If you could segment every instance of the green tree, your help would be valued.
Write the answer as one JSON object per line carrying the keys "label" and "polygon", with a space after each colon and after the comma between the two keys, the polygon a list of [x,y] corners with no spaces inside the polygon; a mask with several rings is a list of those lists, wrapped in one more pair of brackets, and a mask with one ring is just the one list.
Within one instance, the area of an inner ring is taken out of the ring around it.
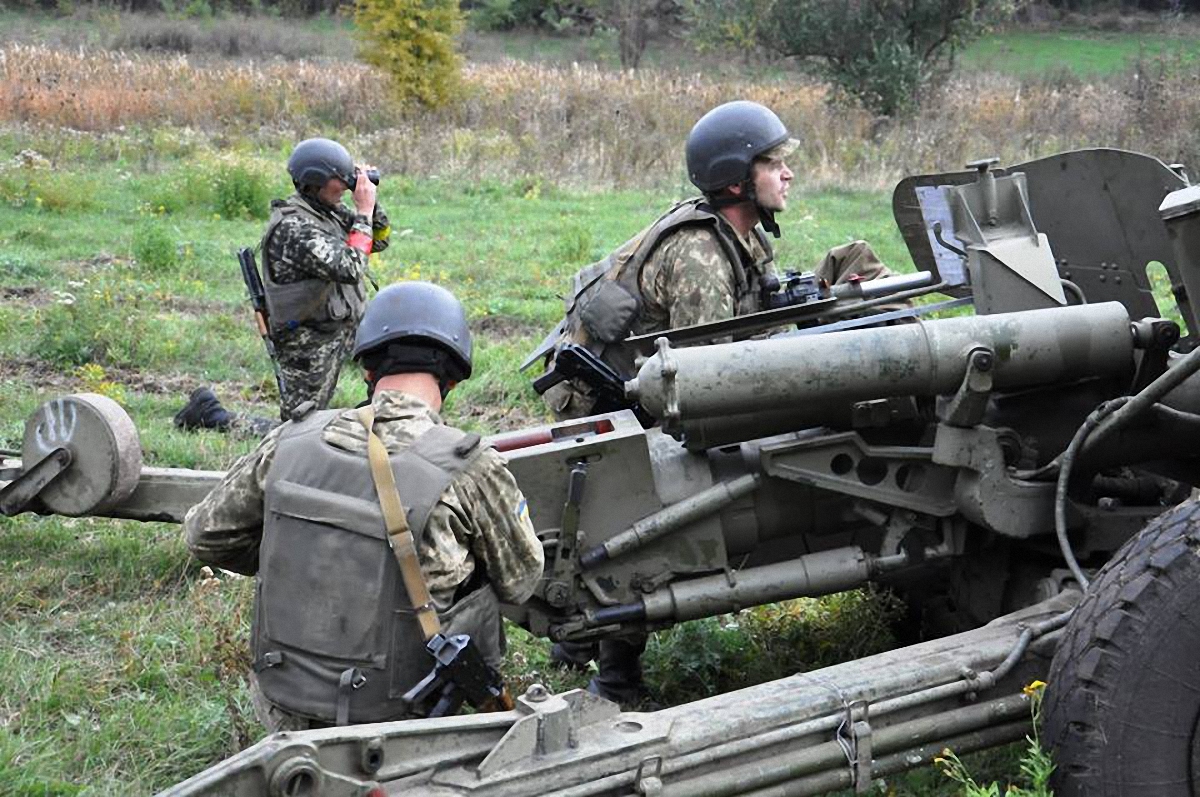
{"label": "green tree", "polygon": [[383,70],[391,76],[394,94],[402,101],[417,101],[428,106],[442,105],[458,96],[461,90],[461,58],[455,47],[455,38],[463,29],[464,19],[457,0],[357,0],[355,7],[355,24],[364,43],[361,54],[365,61]]}
{"label": "green tree", "polygon": [[755,0],[742,15],[733,14],[730,0],[695,0],[694,15],[703,22],[696,27],[711,40],[745,49],[748,29],[762,46],[776,55],[798,59],[878,115],[894,116],[912,107],[921,88],[949,72],[958,49],[983,31],[989,22],[1012,11],[1014,0],[847,0],[835,3],[824,0]]}
{"label": "green tree", "polygon": [[762,50],[766,27],[769,23],[776,0],[686,0],[684,8],[691,41],[703,52],[725,51],[739,54],[744,62],[749,63],[755,55]]}

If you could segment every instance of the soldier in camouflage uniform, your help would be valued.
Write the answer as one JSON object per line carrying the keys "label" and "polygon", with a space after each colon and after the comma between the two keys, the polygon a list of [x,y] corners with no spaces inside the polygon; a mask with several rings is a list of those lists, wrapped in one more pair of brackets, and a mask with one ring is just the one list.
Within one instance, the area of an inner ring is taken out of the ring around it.
{"label": "soldier in camouflage uniform", "polygon": [[[547,370],[553,367],[554,351],[568,343],[585,346],[624,378],[633,377],[636,351],[621,342],[629,336],[728,319],[766,309],[764,284],[773,273],[774,252],[766,233],[779,236],[774,214],[784,210],[793,174],[784,160],[799,145],[773,111],[754,102],[736,101],[721,105],[702,116],[690,133],[685,146],[689,177],[704,196],[680,203],[603,260],[578,272],[566,307],[566,317],[527,363],[544,354]],[[635,701],[642,679],[640,659],[647,637],[636,635],[590,643],[557,643],[551,651],[554,662],[583,669],[594,658],[600,668],[588,690],[620,703]],[[888,276],[890,272],[865,241],[856,241],[830,250],[814,272],[830,284]],[[589,386],[580,380],[567,380],[550,387],[542,396],[558,420],[573,419],[591,414],[596,401]]]}
{"label": "soldier in camouflage uniform", "polygon": [[[736,100],[713,109],[696,123],[685,145],[689,177],[704,196],[680,203],[603,260],[578,272],[566,306],[566,317],[528,362],[543,354],[549,367],[555,350],[568,342],[585,346],[623,377],[633,377],[635,351],[621,342],[626,337],[731,318],[764,310],[764,280],[773,275],[774,252],[765,232],[780,235],[773,214],[785,209],[792,173],[784,161],[798,144],[774,113],[758,103]],[[831,250],[814,271],[832,285],[852,279],[873,279],[891,274],[865,241],[856,241]],[[543,397],[558,420],[590,415],[595,401],[587,384],[577,380],[559,383],[545,392]]]}
{"label": "soldier in camouflage uniform", "polygon": [[[268,730],[296,730],[334,724],[332,695],[339,691],[339,668],[358,659],[354,690],[366,694],[373,680],[380,683],[385,700],[371,700],[345,715],[351,723],[408,717],[405,704],[395,700],[432,667],[420,633],[413,626],[412,611],[397,611],[389,601],[406,595],[399,581],[399,567],[389,547],[367,458],[368,428],[383,442],[403,505],[407,508],[420,568],[443,624],[458,633],[469,606],[467,629],[489,663],[497,666],[504,646],[497,599],[518,605],[529,597],[543,572],[543,552],[530,521],[526,501],[499,453],[480,444],[479,438],[444,426],[438,414],[445,394],[471,371],[471,338],[460,303],[447,291],[430,283],[410,282],[385,287],[371,302],[358,329],[353,355],[365,370],[373,422],[354,409],[311,412],[276,428],[230,469],[221,483],[186,515],[184,529],[190,551],[207,564],[257,576],[252,686],[256,713]],[[335,662],[327,689],[304,701],[308,683]],[[418,496],[431,471],[445,473],[427,501]],[[382,651],[348,650],[379,633]],[[405,641],[398,647],[392,639],[395,622]],[[379,606],[385,621],[370,624]]]}
{"label": "soldier in camouflage uniform", "polygon": [[[272,214],[260,245],[271,337],[275,347],[280,386],[280,418],[285,421],[303,403],[310,400],[321,410],[329,405],[364,306],[369,255],[387,248],[390,230],[386,211],[376,203],[376,186],[367,176],[368,167],[357,165],[343,146],[327,139],[308,139],[297,145],[287,164],[297,192],[287,199],[272,201]],[[200,388],[193,392],[188,405],[175,418],[176,425],[185,428],[216,428],[260,436],[275,425],[274,421],[226,412],[209,388]],[[342,203],[342,196],[352,189],[354,211]]]}

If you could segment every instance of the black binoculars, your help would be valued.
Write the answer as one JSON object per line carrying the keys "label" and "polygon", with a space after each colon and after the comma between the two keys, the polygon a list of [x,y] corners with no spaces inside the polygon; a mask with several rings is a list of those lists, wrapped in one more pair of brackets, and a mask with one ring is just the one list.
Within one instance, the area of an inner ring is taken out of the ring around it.
{"label": "black binoculars", "polygon": [[[381,177],[379,170],[374,168],[370,168],[365,171],[368,180],[377,186],[379,185]],[[351,184],[351,188],[353,188],[353,184]]]}

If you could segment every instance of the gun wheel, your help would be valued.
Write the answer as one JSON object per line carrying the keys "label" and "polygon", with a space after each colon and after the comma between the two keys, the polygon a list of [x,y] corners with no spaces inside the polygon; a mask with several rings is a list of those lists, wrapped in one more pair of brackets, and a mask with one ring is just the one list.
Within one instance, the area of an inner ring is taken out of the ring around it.
{"label": "gun wheel", "polygon": [[27,420],[23,437],[22,460],[26,465],[36,464],[57,448],[65,448],[71,453],[71,464],[62,474],[39,493],[38,498],[48,511],[66,516],[80,516],[103,510],[127,498],[136,488],[142,465],[142,452],[136,429],[130,418],[116,402],[102,395],[83,392],[51,400],[41,405]]}
{"label": "gun wheel", "polygon": [[1172,797],[1200,794],[1200,564],[1200,503],[1190,502],[1167,511],[1130,539],[1098,574],[1064,632],[1051,667],[1044,711],[1046,740],[1052,746],[1057,764],[1052,783],[1057,797],[1132,797],[1139,794]]}

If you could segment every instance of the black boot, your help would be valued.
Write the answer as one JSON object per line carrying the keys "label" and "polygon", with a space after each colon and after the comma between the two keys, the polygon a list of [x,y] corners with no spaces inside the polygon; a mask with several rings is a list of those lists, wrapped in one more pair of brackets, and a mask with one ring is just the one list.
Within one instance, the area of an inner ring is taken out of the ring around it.
{"label": "black boot", "polygon": [[551,664],[559,667],[581,671],[586,671],[591,663],[599,654],[596,642],[573,642],[565,641],[554,644],[551,648],[549,659]]}
{"label": "black boot", "polygon": [[234,415],[224,408],[212,390],[206,387],[201,387],[193,390],[186,405],[174,416],[174,425],[179,428],[189,430],[204,428],[215,429],[223,431],[228,430]]}
{"label": "black boot", "polygon": [[647,635],[632,635],[626,638],[605,639],[600,641],[597,661],[599,672],[588,684],[587,691],[627,707],[635,704],[641,695],[642,671],[640,660],[648,639]]}

